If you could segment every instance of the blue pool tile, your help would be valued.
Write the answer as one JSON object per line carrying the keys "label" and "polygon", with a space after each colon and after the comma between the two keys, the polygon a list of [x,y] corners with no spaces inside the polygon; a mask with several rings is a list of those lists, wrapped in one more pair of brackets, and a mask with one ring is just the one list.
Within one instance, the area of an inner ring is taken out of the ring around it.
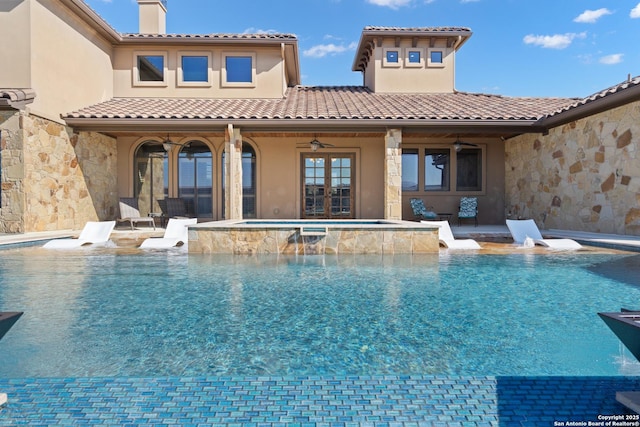
{"label": "blue pool tile", "polygon": [[570,377],[439,377],[413,376],[275,378],[269,377],[237,378],[132,378],[0,379],[0,390],[9,394],[9,403],[0,413],[0,426],[27,425],[88,425],[92,426],[149,425],[257,425],[444,425],[448,426],[549,425],[556,419],[595,420],[598,414],[615,414],[622,410],[615,400],[615,391],[640,390],[640,379],[633,377],[580,378]]}

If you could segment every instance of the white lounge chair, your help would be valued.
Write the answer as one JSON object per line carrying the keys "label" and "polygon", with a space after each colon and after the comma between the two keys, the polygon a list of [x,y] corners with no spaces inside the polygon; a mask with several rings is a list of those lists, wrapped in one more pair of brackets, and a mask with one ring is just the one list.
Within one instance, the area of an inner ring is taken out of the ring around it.
{"label": "white lounge chair", "polygon": [[443,220],[441,221],[423,221],[421,223],[433,226],[438,228],[439,240],[447,249],[469,249],[473,250],[477,249],[481,249],[481,247],[474,239],[456,239],[454,237],[448,221]]}
{"label": "white lounge chair", "polygon": [[70,249],[77,248],[88,245],[103,245],[108,242],[112,231],[115,227],[116,221],[91,222],[92,221],[86,223],[78,238],[59,239],[51,240],[42,247],[50,249]]}
{"label": "white lounge chair", "polygon": [[171,218],[168,222],[163,238],[148,238],[141,244],[140,248],[152,248],[157,249],[170,248],[178,246],[182,246],[186,247],[188,244],[188,226],[197,224],[197,218],[193,218],[181,219]]}
{"label": "white lounge chair", "polygon": [[528,220],[506,220],[506,223],[515,243],[522,245],[524,244],[526,240],[530,239],[533,243],[554,249],[571,250],[581,249],[582,247],[579,243],[571,239],[560,238],[544,239],[533,219]]}

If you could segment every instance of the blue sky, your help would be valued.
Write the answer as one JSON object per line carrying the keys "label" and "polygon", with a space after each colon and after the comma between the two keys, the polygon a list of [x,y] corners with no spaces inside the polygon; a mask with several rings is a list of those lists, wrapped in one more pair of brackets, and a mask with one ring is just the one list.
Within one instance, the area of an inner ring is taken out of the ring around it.
{"label": "blue sky", "polygon": [[[451,26],[471,28],[473,36],[460,50],[457,57],[456,88],[461,91],[498,94],[509,96],[584,97],[625,80],[628,75],[640,76],[640,1],[634,0],[459,0],[168,0],[167,32],[186,34],[278,32],[297,35],[299,44],[302,80],[303,85],[362,85],[362,74],[351,71],[355,51],[362,29],[368,25],[412,27]],[[84,0],[119,32],[134,33],[138,31],[138,10],[136,0]]]}

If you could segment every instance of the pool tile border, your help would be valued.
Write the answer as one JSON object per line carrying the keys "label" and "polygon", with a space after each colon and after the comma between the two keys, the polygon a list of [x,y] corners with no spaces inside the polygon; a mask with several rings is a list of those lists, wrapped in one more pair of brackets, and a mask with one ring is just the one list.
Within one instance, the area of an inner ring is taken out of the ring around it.
{"label": "pool tile border", "polygon": [[0,391],[9,395],[9,402],[0,412],[0,426],[40,426],[63,425],[112,426],[208,426],[212,425],[241,426],[344,426],[359,425],[392,426],[551,426],[569,422],[596,422],[603,416],[623,415],[627,412],[615,399],[615,392],[640,390],[640,377],[499,377],[429,376],[409,375],[405,376],[206,377],[198,378],[56,378],[0,379]]}

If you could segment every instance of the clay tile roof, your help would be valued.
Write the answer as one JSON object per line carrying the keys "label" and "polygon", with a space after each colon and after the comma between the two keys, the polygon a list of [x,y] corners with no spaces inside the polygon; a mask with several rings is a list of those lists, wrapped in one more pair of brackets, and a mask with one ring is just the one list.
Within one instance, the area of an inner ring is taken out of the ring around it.
{"label": "clay tile roof", "polygon": [[8,106],[14,108],[21,108],[25,105],[31,103],[35,98],[36,94],[34,90],[29,88],[27,89],[4,89],[0,88],[0,106]]}
{"label": "clay tile roof", "polygon": [[365,26],[364,31],[388,32],[393,33],[401,33],[405,32],[412,33],[441,33],[456,32],[454,33],[463,32],[471,32],[470,28],[466,27],[396,27],[374,26]]}
{"label": "clay tile roof", "polygon": [[161,40],[166,41],[170,40],[183,41],[194,40],[227,41],[232,40],[239,41],[253,41],[257,40],[264,41],[293,41],[297,40],[296,35],[290,34],[265,33],[249,34],[234,34],[230,33],[208,34],[147,34],[132,33],[128,34],[122,34],[123,41],[132,41],[137,40],[141,41],[154,40]]}
{"label": "clay tile roof", "polygon": [[628,89],[631,89],[635,87],[640,87],[640,75],[633,78],[629,78],[625,81],[588,96],[568,105],[562,107],[557,110],[552,112],[549,116],[557,115],[577,108],[581,106],[589,104],[622,92]]}
{"label": "clay tile roof", "polygon": [[69,113],[62,117],[69,119],[208,119],[231,120],[254,119],[276,119],[293,122],[299,119],[325,121],[363,120],[385,121],[392,120],[415,120],[417,124],[424,125],[433,120],[472,121],[534,121],[575,101],[567,98],[516,98],[493,95],[466,93],[412,94],[386,94],[374,93],[362,86],[327,87],[297,86],[288,89],[283,99],[192,99],[116,98]]}

